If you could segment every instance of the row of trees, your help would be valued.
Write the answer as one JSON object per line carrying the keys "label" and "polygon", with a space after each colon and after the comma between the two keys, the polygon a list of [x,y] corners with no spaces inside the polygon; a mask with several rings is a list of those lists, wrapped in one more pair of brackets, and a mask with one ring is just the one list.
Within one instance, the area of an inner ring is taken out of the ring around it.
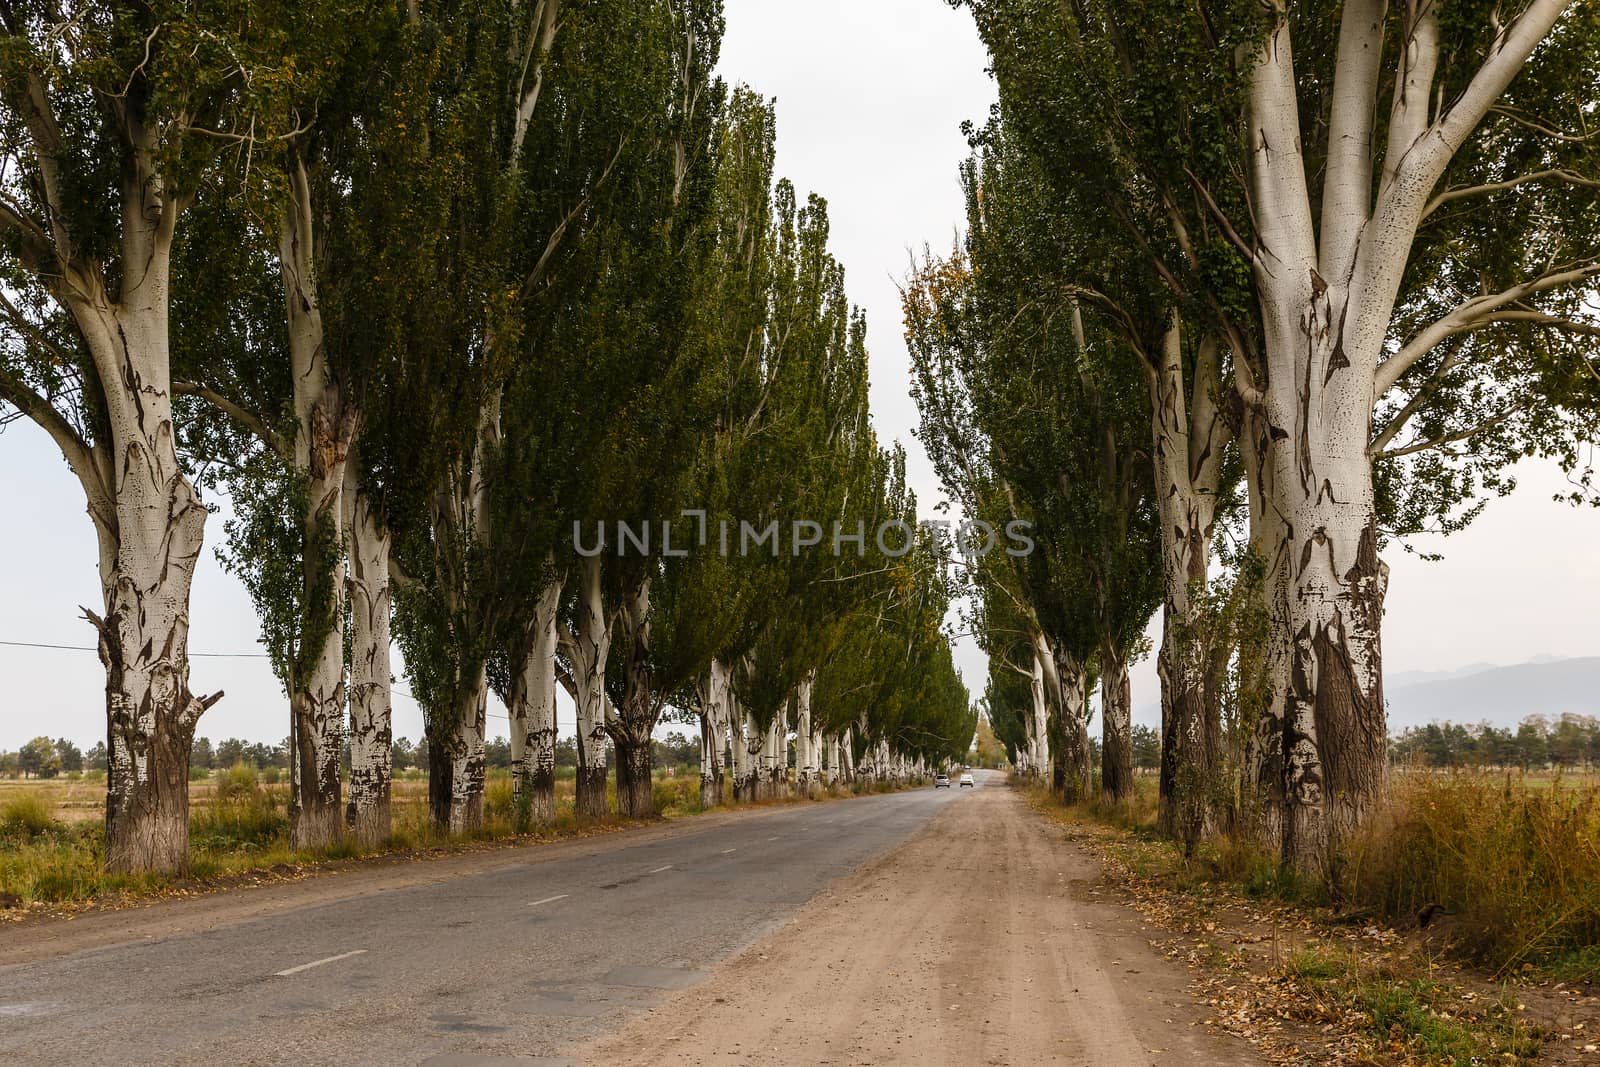
{"label": "row of trees", "polygon": [[719,551],[729,528],[842,529],[917,522],[900,452],[879,447],[867,417],[865,329],[828,247],[827,205],[773,179],[773,105],[713,78],[723,26],[719,0],[484,0],[374,4],[249,2],[220,11],[162,0],[105,4],[16,3],[0,11],[0,289],[0,418],[28,417],[53,437],[82,486],[99,542],[103,603],[86,609],[107,673],[107,867],[174,870],[187,862],[187,773],[196,723],[220,696],[190,689],[189,589],[209,513],[200,492],[224,489],[233,507],[222,558],[255,599],[273,666],[288,693],[291,842],[300,848],[389,834],[391,639],[397,639],[425,720],[431,811],[440,827],[468,831],[482,818],[488,691],[506,703],[517,799],[530,820],[552,818],[558,684],[577,707],[578,814],[603,815],[611,753],[623,813],[649,814],[653,730],[669,706],[702,720],[707,801],[722,798],[721,751],[731,742],[737,791],[757,788],[759,758],[796,732],[801,787],[814,783],[821,749],[852,753],[828,763],[875,774],[964,752],[974,721],[940,624],[951,595],[940,556],[926,537],[893,554],[867,536],[833,552]]}
{"label": "row of trees", "polygon": [[1395,763],[1440,768],[1487,767],[1532,770],[1550,767],[1588,771],[1600,762],[1600,719],[1568,713],[1554,720],[1544,716],[1529,716],[1514,729],[1484,724],[1472,725],[1437,723],[1407,729],[1391,743],[1391,757]]}
{"label": "row of trees", "polygon": [[[1582,458],[1597,435],[1600,233],[1600,139],[1594,134],[1600,7],[1584,0],[1531,0],[1513,5],[1225,0],[1126,3],[962,0],[990,51],[1001,100],[987,123],[970,129],[967,237],[948,257],[927,259],[908,284],[904,304],[917,367],[923,441],[969,515],[1022,514],[1034,520],[1040,552],[974,570],[975,625],[991,655],[988,712],[1018,762],[1076,796],[1092,787],[1086,733],[1090,683],[1098,677],[1104,720],[1099,786],[1113,799],[1126,795],[1132,762],[1126,670],[1153,611],[1162,611],[1161,821],[1190,844],[1224,824],[1245,828],[1301,869],[1332,871],[1341,837],[1382,799],[1388,766],[1381,652],[1386,546],[1415,532],[1456,530],[1511,484],[1505,468],[1526,455],[1552,456],[1573,472],[1579,497],[1590,487]],[[1474,610],[1470,576],[1461,576],[1459,611]]]}

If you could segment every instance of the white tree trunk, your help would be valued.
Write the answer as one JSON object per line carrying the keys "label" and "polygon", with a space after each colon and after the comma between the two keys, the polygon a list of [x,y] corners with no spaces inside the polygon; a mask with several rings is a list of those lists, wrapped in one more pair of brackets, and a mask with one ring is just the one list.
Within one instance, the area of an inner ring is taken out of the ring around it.
{"label": "white tree trunk", "polygon": [[[708,668],[701,694],[701,794],[702,806],[708,808],[725,803],[725,775],[723,763],[731,720],[730,711],[730,684],[728,668],[719,660],[714,658]],[[740,746],[735,738],[735,749]]]}
{"label": "white tree trunk", "polygon": [[606,722],[609,703],[605,688],[606,669],[611,640],[610,629],[603,602],[601,562],[599,556],[583,560],[580,581],[577,625],[572,649],[576,688],[578,757],[577,812],[581,818],[602,818],[607,812],[606,789]]}
{"label": "white tree trunk", "polygon": [[302,160],[294,152],[280,238],[280,268],[283,281],[296,429],[292,462],[303,489],[301,611],[288,681],[291,711],[289,755],[290,785],[290,843],[293,848],[325,847],[337,841],[342,832],[341,762],[344,739],[345,690],[344,657],[344,587],[340,573],[344,555],[344,505],[342,494],[356,421],[345,411],[340,389],[327,362],[319,303],[310,185]]}
{"label": "white tree trunk", "polygon": [[780,710],[765,733],[762,755],[763,776],[765,781],[766,796],[770,799],[778,799],[787,795],[787,764],[786,726],[784,716]]}
{"label": "white tree trunk", "polygon": [[452,709],[453,732],[437,758],[433,757],[434,744],[430,741],[431,767],[444,769],[440,790],[429,782],[436,815],[443,811],[442,828],[455,835],[477,832],[482,827],[485,774],[485,743],[488,684],[484,671],[480,669],[457,689],[456,704]]}
{"label": "white tree trunk", "polygon": [[758,801],[764,799],[767,794],[765,783],[766,779],[763,754],[768,742],[769,733],[760,728],[746,712],[744,723],[744,747],[746,755],[746,767],[747,779],[744,798],[748,801]]}
{"label": "white tree trunk", "polygon": [[839,736],[839,777],[842,782],[853,783],[856,767],[856,762],[854,754],[854,730],[850,727],[845,727]]}
{"label": "white tree trunk", "polygon": [[1126,654],[1110,641],[1103,643],[1100,655],[1102,694],[1102,792],[1107,801],[1120,802],[1131,797],[1133,789],[1133,760],[1131,724],[1131,699]]}
{"label": "white tree trunk", "polygon": [[1061,690],[1060,722],[1063,744],[1050,765],[1052,787],[1068,802],[1088,800],[1092,786],[1091,754],[1087,728],[1090,713],[1088,703],[1088,674],[1083,664],[1059,645],[1051,649]]}
{"label": "white tree trunk", "polygon": [[351,771],[347,823],[357,840],[369,844],[379,843],[391,835],[392,728],[391,713],[391,634],[390,537],[369,496],[358,485],[353,452],[344,496],[348,542],[348,601],[351,618],[350,723]]}
{"label": "white tree trunk", "polygon": [[177,198],[163,199],[163,182],[154,168],[155,134],[129,121],[134,150],[123,190],[120,292],[114,300],[104,287],[102,271],[63,264],[63,276],[45,281],[73,318],[94,362],[106,439],[87,446],[59,425],[49,427],[83,484],[98,534],[103,615],[84,609],[99,633],[99,654],[106,671],[107,746],[106,865],[109,872],[178,871],[188,865],[188,761],[194,730],[201,713],[222,695],[199,699],[189,691],[188,608],[194,565],[202,549],[206,511],[178,462],[172,419],[169,320],[170,251],[178,212]]}
{"label": "white tree trunk", "polygon": [[796,791],[803,797],[813,796],[821,774],[817,764],[819,758],[812,726],[812,696],[817,672],[813,670],[806,674],[798,686],[795,701]]}
{"label": "white tree trunk", "polygon": [[1445,96],[1435,82],[1442,60],[1439,5],[1411,5],[1406,9],[1380,181],[1373,183],[1377,137],[1375,108],[1385,27],[1380,8],[1347,4],[1342,16],[1329,122],[1330,153],[1320,164],[1322,224],[1316,226],[1300,127],[1300,97],[1291,44],[1291,17],[1280,7],[1250,70],[1248,111],[1253,215],[1257,224],[1255,266],[1264,341],[1266,381],[1243,391],[1247,403],[1266,424],[1261,435],[1269,450],[1253,461],[1271,471],[1263,532],[1281,539],[1266,556],[1283,567],[1273,585],[1282,598],[1273,620],[1283,627],[1268,655],[1269,671],[1286,660],[1287,691],[1281,724],[1280,754],[1282,778],[1284,860],[1306,870],[1332,864],[1339,838],[1369,811],[1386,786],[1386,735],[1380,633],[1388,570],[1377,554],[1378,529],[1369,448],[1374,403],[1452,326],[1435,323],[1390,357],[1387,347],[1399,291],[1427,204],[1450,163],[1572,1],[1533,0],[1502,28],[1480,66]]}
{"label": "white tree trunk", "polygon": [[1153,449],[1163,577],[1163,635],[1157,665],[1162,701],[1161,759],[1159,796],[1161,828],[1192,845],[1215,825],[1208,798],[1215,792],[1215,764],[1221,743],[1219,709],[1205,698],[1204,651],[1195,599],[1207,584],[1222,457],[1232,433],[1217,404],[1220,385],[1219,346],[1209,334],[1197,345],[1192,381],[1185,383],[1182,327],[1175,317],[1164,337],[1159,361],[1150,377]]}
{"label": "white tree trunk", "polygon": [[653,667],[650,656],[651,620],[650,578],[646,577],[622,603],[617,625],[626,638],[623,668],[625,690],[619,713],[609,721],[617,772],[617,799],[620,813],[633,819],[654,816],[652,733],[659,712]]}
{"label": "white tree trunk", "polygon": [[1029,745],[1029,761],[1033,774],[1041,776],[1050,765],[1048,723],[1048,710],[1046,699],[1044,666],[1040,655],[1035,652],[1030,682],[1031,711],[1026,725]]}
{"label": "white tree trunk", "polygon": [[[100,658],[107,671],[107,869],[112,872],[179,871],[188,866],[188,759],[196,722],[214,698],[198,699],[189,692],[188,607],[194,564],[201,550],[206,510],[180,469],[173,441],[163,278],[133,288],[134,299],[98,317],[99,334],[91,340],[99,364],[113,363],[118,381],[126,381],[108,414],[115,467],[114,527],[98,521],[104,616],[84,611],[98,629]],[[145,289],[160,284],[159,296]]]}
{"label": "white tree trunk", "polygon": [[549,824],[555,820],[555,806],[556,684],[557,621],[564,581],[556,576],[543,587],[530,618],[526,654],[519,679],[513,684],[513,698],[508,704],[512,744],[514,805],[533,824]]}

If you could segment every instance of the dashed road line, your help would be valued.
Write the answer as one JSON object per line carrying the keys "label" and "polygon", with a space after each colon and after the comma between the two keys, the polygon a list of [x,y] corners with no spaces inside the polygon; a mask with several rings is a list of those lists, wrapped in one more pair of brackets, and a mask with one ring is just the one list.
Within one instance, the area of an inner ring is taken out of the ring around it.
{"label": "dashed road line", "polygon": [[721,851],[721,854],[728,854],[736,851],[736,848],[729,848]]}
{"label": "dashed road line", "polygon": [[673,864],[667,864],[647,872],[649,874],[654,874],[666,871],[672,868]]}
{"label": "dashed road line", "polygon": [[368,950],[354,950],[348,952],[286,969],[275,973],[274,977],[287,977],[330,963],[335,962],[363,954]]}
{"label": "dashed road line", "polygon": [[537,906],[561,900],[567,898],[570,894],[561,894],[530,902],[529,907]]}

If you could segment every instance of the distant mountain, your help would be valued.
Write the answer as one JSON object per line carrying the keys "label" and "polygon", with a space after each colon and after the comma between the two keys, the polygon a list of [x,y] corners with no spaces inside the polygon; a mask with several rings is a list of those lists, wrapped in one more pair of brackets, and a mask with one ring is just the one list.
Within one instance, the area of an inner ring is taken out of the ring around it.
{"label": "distant mountain", "polygon": [[1437,682],[1461,678],[1495,669],[1501,665],[1484,662],[1480,662],[1449,670],[1431,671],[1412,670],[1385,672],[1385,687],[1392,688]]}
{"label": "distant mountain", "polygon": [[1396,672],[1386,676],[1385,693],[1389,708],[1389,726],[1392,733],[1436,721],[1470,724],[1486,721],[1499,726],[1511,726],[1536,713],[1556,718],[1567,712],[1600,716],[1600,657],[1561,659],[1541,655],[1525,664],[1502,667],[1476,665],[1451,672]]}

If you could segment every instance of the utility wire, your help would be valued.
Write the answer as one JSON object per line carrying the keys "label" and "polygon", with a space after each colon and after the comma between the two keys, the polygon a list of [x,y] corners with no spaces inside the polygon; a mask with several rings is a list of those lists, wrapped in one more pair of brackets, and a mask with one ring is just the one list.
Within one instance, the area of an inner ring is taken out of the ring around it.
{"label": "utility wire", "polygon": [[[75,651],[98,653],[98,648],[91,646],[75,646],[56,644],[0,640],[0,646]],[[268,658],[268,653],[189,652],[189,658]]]}
{"label": "utility wire", "polygon": [[[0,640],[0,646],[10,647],[91,652],[97,653],[98,649],[94,647]],[[229,653],[207,652],[188,652],[189,658],[269,658],[267,653]],[[397,693],[420,705],[420,700],[403,688],[391,684],[391,692]],[[509,722],[509,716],[487,711],[488,716]]]}

